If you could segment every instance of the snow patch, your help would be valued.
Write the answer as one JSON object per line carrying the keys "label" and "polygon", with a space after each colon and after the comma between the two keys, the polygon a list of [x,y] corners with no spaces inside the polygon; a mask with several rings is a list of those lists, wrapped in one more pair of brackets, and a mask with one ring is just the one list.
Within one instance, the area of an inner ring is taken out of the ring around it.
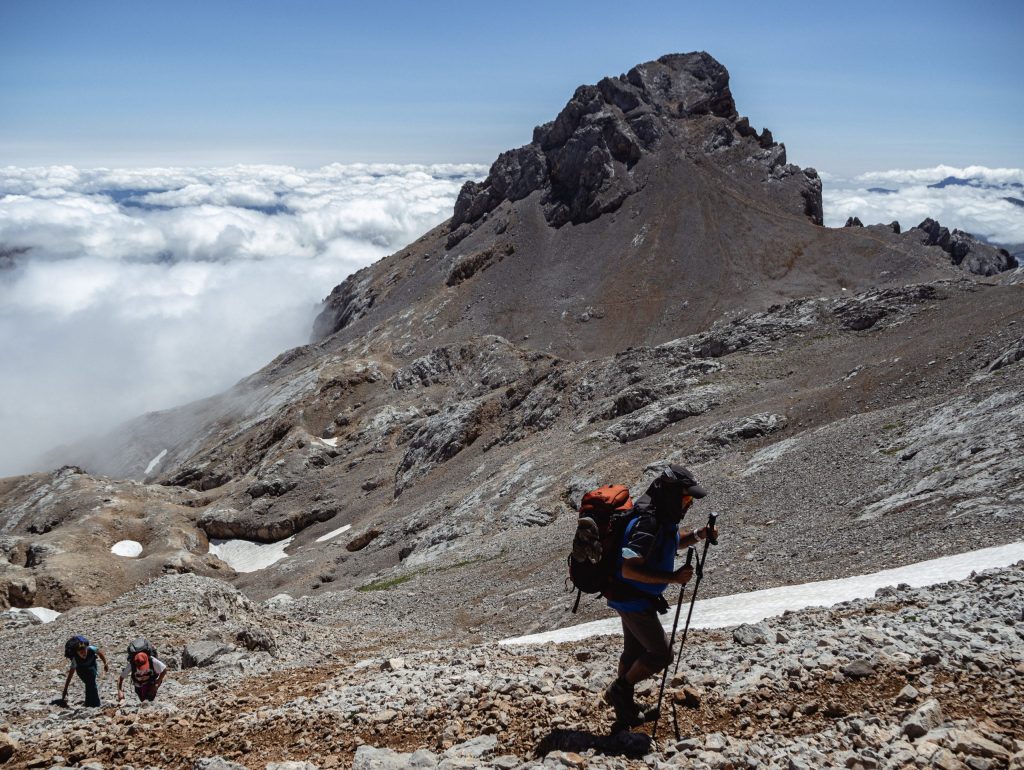
{"label": "snow patch", "polygon": [[[691,628],[703,629],[728,627],[746,623],[755,623],[768,617],[780,615],[787,610],[797,610],[812,606],[827,607],[841,602],[872,597],[877,589],[902,583],[920,587],[967,578],[972,572],[1011,565],[1024,558],[1024,541],[930,560],[866,575],[761,590],[702,600],[695,603]],[[592,636],[621,634],[621,619],[615,618],[597,621],[547,632],[501,640],[498,644],[513,645],[555,643],[581,640]],[[661,622],[670,631],[673,617],[671,613]]]}
{"label": "snow patch", "polygon": [[240,539],[211,539],[209,553],[215,555],[230,566],[235,572],[244,573],[253,572],[270,566],[289,556],[284,550],[294,541],[294,535],[273,543],[262,543]]}
{"label": "snow patch", "polygon": [[163,449],[158,455],[151,460],[145,469],[144,475],[148,476],[160,464],[167,454],[167,449]]}
{"label": "snow patch", "polygon": [[111,546],[111,552],[112,554],[128,558],[136,558],[141,555],[143,548],[142,544],[136,541],[130,540],[122,540]]}
{"label": "snow patch", "polygon": [[10,608],[3,611],[3,614],[13,614],[11,615],[24,614],[31,615],[44,624],[52,622],[63,613],[44,607],[31,607],[29,608]]}
{"label": "snow patch", "polygon": [[346,524],[317,538],[315,542],[325,542],[343,533],[351,528],[351,524]]}
{"label": "snow patch", "polygon": [[318,440],[329,446],[334,447],[338,446],[337,445],[338,440],[337,436],[332,438],[319,438]]}

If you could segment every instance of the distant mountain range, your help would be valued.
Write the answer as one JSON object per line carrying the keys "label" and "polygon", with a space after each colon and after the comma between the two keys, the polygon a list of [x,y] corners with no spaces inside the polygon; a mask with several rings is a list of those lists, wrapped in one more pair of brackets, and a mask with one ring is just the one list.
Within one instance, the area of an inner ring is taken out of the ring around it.
{"label": "distant mountain range", "polygon": [[953,186],[967,186],[981,189],[1004,190],[1015,189],[1020,190],[1024,190],[1024,184],[1017,182],[1011,182],[999,184],[995,184],[974,178],[962,178],[953,176],[949,176],[936,183],[928,185],[929,188],[936,189],[942,189]]}

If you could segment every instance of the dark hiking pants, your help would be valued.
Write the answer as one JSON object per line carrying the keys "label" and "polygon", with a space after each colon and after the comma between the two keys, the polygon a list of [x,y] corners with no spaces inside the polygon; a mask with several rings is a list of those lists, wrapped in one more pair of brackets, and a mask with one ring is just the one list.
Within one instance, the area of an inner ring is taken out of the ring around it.
{"label": "dark hiking pants", "polygon": [[94,667],[84,667],[82,668],[76,668],[76,673],[85,685],[85,706],[90,707],[100,707],[101,703],[98,688],[98,669]]}
{"label": "dark hiking pants", "polygon": [[154,701],[157,693],[157,687],[155,683],[151,683],[141,686],[135,686],[135,691],[140,701]]}
{"label": "dark hiking pants", "polygon": [[658,672],[668,666],[672,658],[669,642],[656,611],[652,609],[647,611],[631,612],[619,611],[623,629],[623,652],[620,658],[623,673],[627,672],[636,661],[640,661],[653,672]]}

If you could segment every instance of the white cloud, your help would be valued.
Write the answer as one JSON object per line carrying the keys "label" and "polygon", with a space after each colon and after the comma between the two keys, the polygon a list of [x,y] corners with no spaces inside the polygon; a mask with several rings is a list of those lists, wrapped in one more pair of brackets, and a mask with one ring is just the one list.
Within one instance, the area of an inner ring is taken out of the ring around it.
{"label": "white cloud", "polygon": [[201,169],[77,169],[72,167],[0,168],[0,249],[27,248],[0,275],[0,475],[28,470],[41,451],[149,410],[164,408],[222,390],[288,348],[306,342],[320,300],[352,271],[398,249],[450,215],[458,189],[466,179],[483,177],[485,166],[333,165],[313,170],[266,166]]}
{"label": "white cloud", "polygon": [[944,165],[924,169],[898,169],[868,172],[856,177],[856,181],[872,184],[888,182],[894,184],[931,184],[939,182],[948,177],[957,177],[963,179],[971,179],[990,184],[998,185],[1016,183],[1024,183],[1024,169],[1010,168],[1000,168],[994,169],[982,166],[955,167]]}
{"label": "white cloud", "polygon": [[[964,167],[938,166],[931,169],[878,171],[862,174],[853,180],[834,179],[824,185],[823,200],[826,226],[841,227],[850,216],[858,217],[864,224],[887,223],[897,219],[905,229],[915,226],[928,217],[938,220],[943,226],[961,229],[999,244],[1024,244],[1024,208],[1007,200],[1011,197],[1024,200],[1024,189],[1018,186],[1024,184],[1024,169],[993,169],[977,166]],[[948,177],[970,180],[971,184],[930,187]],[[891,191],[873,191],[869,188]]]}

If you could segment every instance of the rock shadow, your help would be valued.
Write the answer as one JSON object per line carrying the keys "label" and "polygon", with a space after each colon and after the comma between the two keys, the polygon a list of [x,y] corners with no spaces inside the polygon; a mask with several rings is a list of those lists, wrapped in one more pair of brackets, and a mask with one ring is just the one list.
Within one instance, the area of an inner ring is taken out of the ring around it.
{"label": "rock shadow", "polygon": [[580,753],[591,749],[597,753],[608,756],[623,756],[631,758],[641,758],[650,753],[652,744],[650,737],[646,734],[625,731],[610,735],[598,735],[584,730],[554,729],[540,740],[535,749],[535,756],[539,758],[553,751],[560,751]]}

